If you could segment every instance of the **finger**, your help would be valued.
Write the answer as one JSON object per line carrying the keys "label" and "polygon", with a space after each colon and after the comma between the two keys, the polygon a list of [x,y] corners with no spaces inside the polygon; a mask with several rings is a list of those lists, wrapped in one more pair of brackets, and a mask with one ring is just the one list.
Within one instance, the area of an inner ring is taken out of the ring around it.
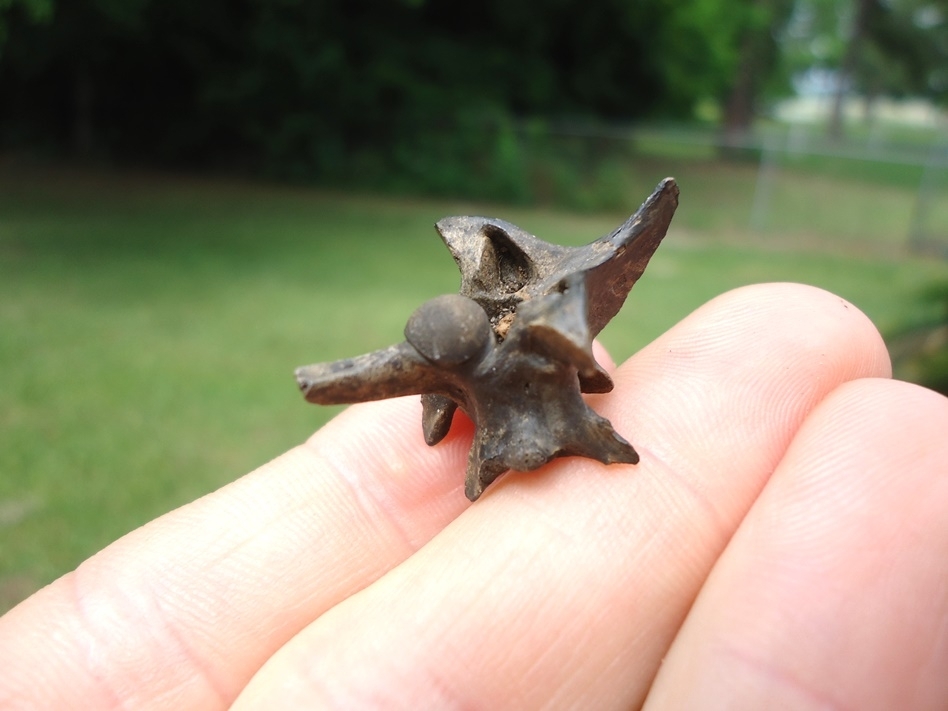
{"label": "finger", "polygon": [[309,621],[405,559],[468,505],[463,495],[463,470],[472,427],[462,417],[440,447],[430,448],[423,443],[417,397],[354,407],[346,411],[307,442],[224,489],[169,514],[123,538],[0,619],[0,707],[31,700],[30,707],[226,708],[263,661]]}
{"label": "finger", "polygon": [[830,391],[851,378],[888,373],[887,355],[877,332],[859,311],[826,292],[790,284],[742,289],[712,302],[625,364],[616,375],[616,391],[597,399],[597,406],[643,454],[639,466],[602,466],[583,459],[561,460],[535,473],[509,475],[409,560],[365,590],[332,609],[283,648],[255,677],[234,708],[428,708],[481,706],[487,708],[628,708],[641,702],[662,657],[709,570],[778,462],[802,420]]}
{"label": "finger", "polygon": [[[312,619],[405,559],[469,504],[463,494],[463,473],[473,429],[469,419],[459,413],[448,437],[434,449],[423,444],[418,398],[351,407],[301,446],[222,490],[178,510],[123,538],[26,602],[0,620],[0,708],[19,701],[51,708],[106,706],[201,708],[227,707],[263,661]],[[610,371],[615,365],[602,345],[594,343],[595,356]]]}
{"label": "finger", "polygon": [[594,358],[599,365],[609,374],[613,374],[616,369],[616,365],[611,355],[607,350],[598,340],[594,340],[592,346],[592,350]]}
{"label": "finger", "polygon": [[758,709],[948,709],[948,596],[948,435],[948,399],[917,387],[891,381],[863,380],[838,389],[812,414],[717,566],[674,644],[649,697],[647,708]]}

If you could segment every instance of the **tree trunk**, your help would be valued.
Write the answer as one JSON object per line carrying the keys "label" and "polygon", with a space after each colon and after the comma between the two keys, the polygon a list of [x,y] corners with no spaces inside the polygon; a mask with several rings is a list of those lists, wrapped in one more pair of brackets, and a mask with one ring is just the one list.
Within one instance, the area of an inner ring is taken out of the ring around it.
{"label": "tree trunk", "polygon": [[77,66],[74,78],[73,92],[74,109],[72,133],[73,151],[74,155],[81,159],[90,157],[93,151],[94,143],[93,109],[94,103],[93,81],[88,65],[84,63]]}
{"label": "tree trunk", "polygon": [[752,126],[755,115],[756,93],[756,83],[755,68],[758,58],[756,38],[749,32],[743,39],[738,66],[734,82],[725,105],[724,126],[724,141],[727,148],[737,148],[742,146]]}
{"label": "tree trunk", "polygon": [[831,140],[837,141],[842,139],[844,132],[844,113],[845,103],[851,83],[855,76],[870,7],[873,0],[852,0],[854,7],[853,19],[844,55],[837,74],[837,78],[828,128],[828,134]]}
{"label": "tree trunk", "polygon": [[794,7],[793,0],[753,0],[749,8],[744,8],[744,25],[739,40],[740,53],[724,104],[723,130],[726,150],[739,152],[745,145],[757,114],[759,95],[767,78],[773,71],[777,60],[778,52],[775,37],[777,30],[787,22]]}

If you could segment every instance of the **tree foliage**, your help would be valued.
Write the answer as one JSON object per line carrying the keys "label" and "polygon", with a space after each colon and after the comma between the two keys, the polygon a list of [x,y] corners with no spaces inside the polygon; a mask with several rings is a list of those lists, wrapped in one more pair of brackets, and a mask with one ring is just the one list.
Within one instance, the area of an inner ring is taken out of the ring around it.
{"label": "tree foliage", "polygon": [[726,87],[726,96],[722,97],[725,138],[733,143],[739,143],[749,131],[756,116],[761,95],[771,88],[780,72],[780,49],[778,38],[792,15],[795,0],[755,0],[741,6],[736,12],[731,13],[731,21],[736,24],[732,33],[736,38],[739,51]]}
{"label": "tree foliage", "polygon": [[0,146],[26,145],[133,160],[240,165],[285,174],[372,182],[385,176],[431,174],[433,163],[446,162],[440,183],[455,184],[463,166],[479,165],[498,179],[519,161],[513,128],[529,120],[535,140],[543,120],[628,121],[656,117],[689,118],[697,102],[712,98],[725,108],[728,129],[747,130],[760,99],[781,73],[814,64],[840,68],[855,7],[867,8],[853,82],[868,93],[920,93],[942,98],[948,90],[948,0],[541,0],[528,4],[497,0],[463,4],[442,0],[161,0],[0,0],[0,96]]}
{"label": "tree foliage", "polygon": [[48,20],[52,16],[53,0],[0,0],[0,52],[8,34],[6,18],[7,14],[15,7],[23,12],[28,19],[33,22],[40,22]]}
{"label": "tree foliage", "polygon": [[0,106],[0,140],[10,143],[45,143],[54,149],[96,150],[117,157],[198,161],[246,161],[260,168],[319,175],[355,161],[364,171],[384,170],[379,161],[409,149],[447,150],[442,137],[458,125],[491,127],[495,151],[503,152],[503,128],[514,116],[625,120],[654,116],[689,116],[697,100],[722,95],[738,57],[735,48],[741,3],[736,0],[540,0],[530,5],[499,0],[463,4],[442,0],[205,0],[70,0],[51,7],[52,0],[0,0],[0,15],[11,29],[0,65],[0,91],[16,99]]}
{"label": "tree foliage", "polygon": [[877,0],[872,4],[867,23],[867,34],[872,44],[862,58],[858,78],[861,88],[869,95],[884,93],[899,96],[913,95],[929,97],[943,103],[948,99],[948,0],[891,0],[885,3]]}
{"label": "tree foliage", "polygon": [[817,67],[840,71],[846,85],[866,96],[924,96],[943,102],[948,98],[948,0],[797,0],[793,16],[789,25],[784,50],[785,60],[794,71]]}

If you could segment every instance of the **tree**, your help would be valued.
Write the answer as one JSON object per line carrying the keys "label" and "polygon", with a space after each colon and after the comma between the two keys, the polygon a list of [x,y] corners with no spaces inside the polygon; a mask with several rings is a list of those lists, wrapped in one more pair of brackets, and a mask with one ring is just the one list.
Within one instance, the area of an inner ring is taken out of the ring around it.
{"label": "tree", "polygon": [[41,22],[48,21],[52,14],[53,8],[53,0],[0,0],[0,51],[8,35],[6,16],[14,9],[22,10],[31,22]]}
{"label": "tree", "polygon": [[739,145],[750,128],[757,113],[759,98],[778,68],[780,52],[778,37],[789,20],[794,6],[793,0],[756,0],[750,3],[741,3],[735,6],[732,18],[736,18],[739,52],[731,79],[728,83],[724,105],[724,130],[726,142],[732,145]]}
{"label": "tree", "polygon": [[[459,4],[450,0],[208,0],[70,0],[57,5],[48,22],[35,25],[20,11],[5,14],[15,26],[0,64],[0,91],[18,98],[0,106],[0,140],[52,144],[81,154],[96,150],[118,158],[196,163],[239,160],[255,169],[314,176],[337,175],[341,167],[364,174],[386,170],[399,155],[454,150],[444,142],[460,140],[453,127],[511,123],[515,118],[538,117],[622,121],[659,116],[689,117],[700,98],[721,96],[734,73],[743,3],[736,0],[541,0],[528,6],[503,0]],[[0,0],[4,2],[37,3],[53,0]]]}
{"label": "tree", "polygon": [[866,94],[883,93],[896,96],[923,96],[943,103],[948,96],[948,0],[877,0],[868,17],[866,33],[871,45],[861,58],[862,62],[857,76],[859,87]]}
{"label": "tree", "polygon": [[851,24],[847,32],[846,48],[840,65],[837,71],[836,83],[828,130],[830,138],[837,140],[842,137],[843,129],[843,109],[850,82],[855,78],[856,71],[860,58],[860,54],[864,41],[870,13],[875,9],[876,0],[853,0],[853,8]]}
{"label": "tree", "polygon": [[874,97],[886,95],[895,97],[922,96],[941,102],[945,101],[948,87],[948,0],[854,0],[842,5],[832,0],[798,0],[790,26],[786,57],[791,66],[798,70],[808,67],[821,67],[835,71],[836,83],[829,125],[829,135],[837,139],[843,134],[843,108],[846,98],[856,91],[865,97],[870,107]]}

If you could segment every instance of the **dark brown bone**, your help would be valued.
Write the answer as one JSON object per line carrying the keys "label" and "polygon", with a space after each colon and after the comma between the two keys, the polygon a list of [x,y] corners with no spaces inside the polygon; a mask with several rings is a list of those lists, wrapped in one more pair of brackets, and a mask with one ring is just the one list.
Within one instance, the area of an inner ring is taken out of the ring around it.
{"label": "dark brown bone", "polygon": [[442,220],[435,226],[461,270],[460,295],[447,295],[427,301],[411,316],[405,329],[406,342],[355,358],[300,367],[295,374],[307,401],[322,404],[352,403],[422,393],[424,437],[429,445],[437,444],[448,433],[455,410],[460,407],[471,417],[476,429],[468,463],[465,493],[474,502],[488,485],[506,470],[532,471],[558,456],[582,455],[606,463],[637,463],[638,456],[630,444],[585,404],[580,393],[609,392],[613,382],[592,356],[592,340],[619,310],[666,233],[678,202],[679,190],[673,178],[663,180],[636,213],[612,233],[580,248],[548,244],[505,221],[478,217],[453,217]]}

